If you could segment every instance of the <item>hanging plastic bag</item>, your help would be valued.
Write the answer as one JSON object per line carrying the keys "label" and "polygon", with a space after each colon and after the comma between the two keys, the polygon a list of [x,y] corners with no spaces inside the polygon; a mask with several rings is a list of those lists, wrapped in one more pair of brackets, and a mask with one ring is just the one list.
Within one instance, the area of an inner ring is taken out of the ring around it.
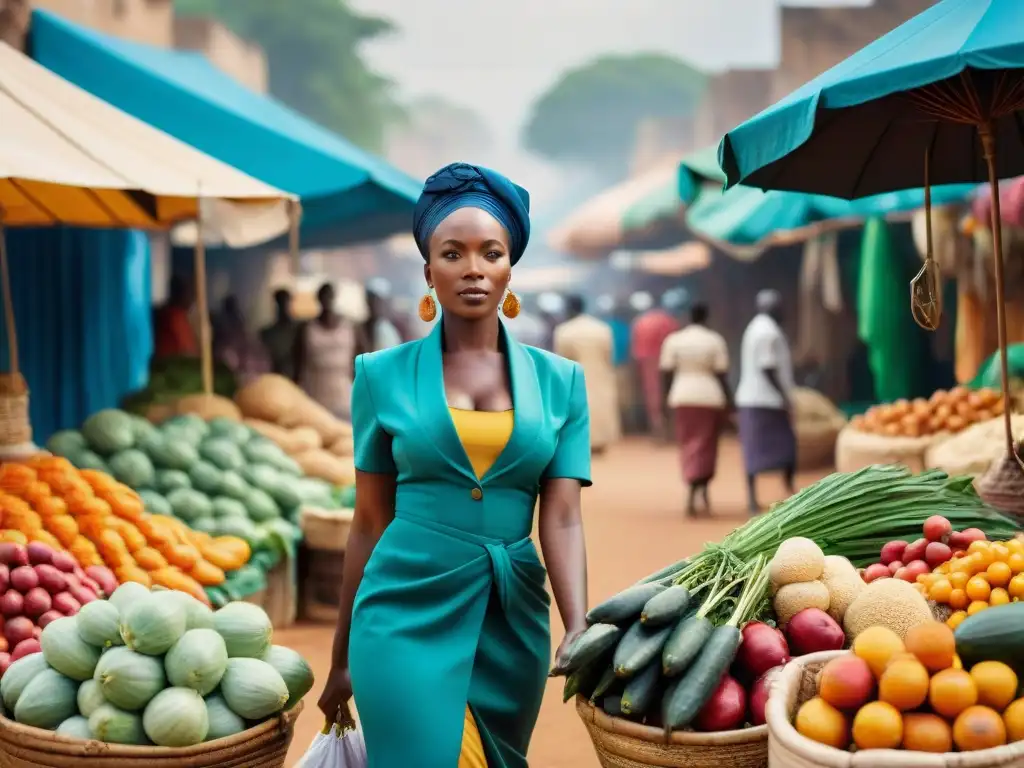
{"label": "hanging plastic bag", "polygon": [[344,712],[339,722],[326,724],[320,734],[317,735],[310,747],[299,762],[296,768],[367,768],[368,764],[366,749],[362,734],[348,712]]}

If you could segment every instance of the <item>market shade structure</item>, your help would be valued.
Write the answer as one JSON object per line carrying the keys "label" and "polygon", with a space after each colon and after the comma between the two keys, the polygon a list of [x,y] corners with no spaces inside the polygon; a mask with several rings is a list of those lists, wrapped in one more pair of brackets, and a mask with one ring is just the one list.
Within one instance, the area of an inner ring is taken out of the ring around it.
{"label": "market shade structure", "polygon": [[55,14],[37,8],[32,16],[31,47],[33,57],[47,68],[124,111],[214,157],[301,199],[304,241],[336,245],[384,237],[409,228],[413,207],[421,189],[419,182],[271,98],[251,91],[219,70],[200,54],[167,50],[122,40],[78,26]]}
{"label": "market shade structure", "polygon": [[[797,190],[850,198],[923,185],[988,181],[993,191],[992,228],[994,236],[997,315],[1008,454],[1014,456],[1006,355],[1006,326],[998,179],[1024,174],[1024,3],[1019,0],[942,0],[725,135],[720,146],[720,163],[731,186],[741,183],[762,188]],[[911,291],[917,296],[920,277],[925,278],[930,302],[938,299],[933,273],[922,272]]]}
{"label": "market shade structure", "polygon": [[[0,43],[0,204],[0,226],[35,226],[68,225],[111,228],[162,229],[199,216],[201,199],[218,198],[249,204],[273,204],[291,196],[223,163],[126,114],[50,72],[6,44]],[[18,375],[17,339],[12,314],[7,259],[0,231],[0,264],[12,374]],[[208,314],[203,312],[204,376],[210,368]],[[205,300],[205,281],[202,277],[201,249],[197,249],[197,277],[201,305]]]}

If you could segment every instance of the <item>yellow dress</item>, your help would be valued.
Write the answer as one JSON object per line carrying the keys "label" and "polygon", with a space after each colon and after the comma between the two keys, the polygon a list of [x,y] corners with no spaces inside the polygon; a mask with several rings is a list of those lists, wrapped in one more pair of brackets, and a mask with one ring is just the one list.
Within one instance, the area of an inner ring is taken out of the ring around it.
{"label": "yellow dress", "polygon": [[[477,411],[449,408],[454,426],[472,467],[478,478],[482,478],[504,449],[511,435],[514,422],[514,412],[510,410],[498,412]],[[465,714],[464,729],[458,768],[488,768],[483,744],[473,714],[467,705]]]}

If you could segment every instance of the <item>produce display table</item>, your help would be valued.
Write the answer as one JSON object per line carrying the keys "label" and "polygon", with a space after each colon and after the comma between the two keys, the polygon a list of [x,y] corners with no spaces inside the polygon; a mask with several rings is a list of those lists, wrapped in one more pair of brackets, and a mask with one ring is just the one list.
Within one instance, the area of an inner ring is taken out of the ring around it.
{"label": "produce display table", "polygon": [[300,562],[300,615],[306,621],[330,623],[336,621],[344,564],[344,557],[353,516],[353,509],[323,510],[304,508],[301,515],[301,524],[304,540]]}

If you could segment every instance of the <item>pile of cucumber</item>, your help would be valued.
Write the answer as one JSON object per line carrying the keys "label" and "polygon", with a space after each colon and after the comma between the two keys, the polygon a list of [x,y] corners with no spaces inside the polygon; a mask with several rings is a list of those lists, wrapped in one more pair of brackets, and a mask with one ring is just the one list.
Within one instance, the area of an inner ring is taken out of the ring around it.
{"label": "pile of cucumber", "polygon": [[627,589],[593,608],[587,615],[589,628],[576,640],[555,674],[565,674],[564,701],[581,694],[612,716],[628,718],[664,728],[665,732],[690,727],[735,659],[741,640],[740,627],[759,615],[769,597],[769,578],[766,557],[759,556],[728,583],[711,582],[696,586],[673,583],[671,578],[658,579],[659,574]]}

